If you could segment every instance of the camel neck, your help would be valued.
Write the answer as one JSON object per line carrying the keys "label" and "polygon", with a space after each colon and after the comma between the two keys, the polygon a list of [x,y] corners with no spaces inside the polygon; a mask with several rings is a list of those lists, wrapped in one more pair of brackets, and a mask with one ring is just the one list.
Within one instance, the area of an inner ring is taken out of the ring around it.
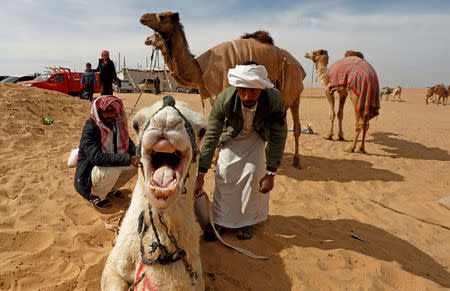
{"label": "camel neck", "polygon": [[168,51],[167,56],[168,58],[167,63],[170,64],[172,72],[176,75],[176,78],[180,80],[184,83],[191,86],[196,87],[199,81],[198,79],[201,78],[201,71],[199,66],[197,62],[194,58],[189,51],[188,46],[185,40],[184,34],[180,27],[176,27],[169,37],[169,41],[166,43],[168,47]]}
{"label": "camel neck", "polygon": [[317,76],[320,81],[325,87],[327,86],[329,82],[328,77],[328,73],[327,66],[323,64],[319,63],[316,64],[317,70]]}

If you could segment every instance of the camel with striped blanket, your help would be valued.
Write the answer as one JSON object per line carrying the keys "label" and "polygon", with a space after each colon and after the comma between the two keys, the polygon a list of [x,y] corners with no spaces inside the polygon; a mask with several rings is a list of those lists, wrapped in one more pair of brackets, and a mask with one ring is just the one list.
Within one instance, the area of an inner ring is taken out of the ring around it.
{"label": "camel with striped blanket", "polygon": [[[269,79],[280,92],[283,97],[286,108],[290,108],[292,114],[294,127],[295,151],[293,161],[295,167],[300,168],[299,141],[301,130],[299,114],[300,95],[303,90],[303,81],[306,75],[301,65],[289,52],[274,45],[272,39],[267,32],[259,31],[253,34],[246,34],[239,39],[222,43],[212,48],[196,58],[190,52],[186,39],[183,26],[180,22],[179,13],[169,12],[149,13],[142,16],[140,22],[153,30],[158,34],[147,39],[146,43],[162,47],[163,56],[170,69],[174,80],[186,87],[194,87],[198,88],[202,99],[213,99],[222,91],[229,86],[227,76],[228,70],[247,61],[253,61],[265,66],[268,72]],[[156,42],[152,44],[152,37]]]}
{"label": "camel with striped blanket", "polygon": [[339,97],[339,108],[337,114],[339,125],[338,140],[344,140],[342,125],[344,104],[349,93],[355,110],[355,116],[356,120],[355,131],[352,144],[346,151],[349,152],[354,152],[359,135],[362,130],[362,140],[359,149],[361,152],[365,152],[365,140],[366,134],[369,128],[369,120],[378,115],[380,106],[379,89],[378,79],[375,71],[371,65],[365,61],[362,54],[358,52],[347,51],[344,58],[340,60],[327,69],[328,61],[328,51],[322,49],[307,53],[305,57],[311,59],[315,64],[318,77],[321,82],[326,88],[325,92],[330,106],[330,128],[325,138],[331,141],[333,136],[334,120],[336,115],[334,107],[335,101],[334,96],[334,92],[338,91]]}

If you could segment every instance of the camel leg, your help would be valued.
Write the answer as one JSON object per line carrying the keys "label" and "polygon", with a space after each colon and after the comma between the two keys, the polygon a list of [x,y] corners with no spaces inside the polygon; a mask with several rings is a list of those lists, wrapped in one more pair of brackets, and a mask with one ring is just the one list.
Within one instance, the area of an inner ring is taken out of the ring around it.
{"label": "camel leg", "polygon": [[345,150],[346,152],[353,153],[356,147],[356,144],[360,133],[362,129],[363,122],[361,118],[359,118],[358,113],[355,107],[355,115],[356,119],[355,126],[355,131],[352,144],[349,148]]}
{"label": "camel leg", "polygon": [[339,130],[338,137],[339,137],[338,140],[343,141],[344,139],[344,137],[342,128],[343,114],[344,116],[343,109],[344,111],[344,106],[347,96],[348,92],[346,91],[342,91],[340,92],[339,93],[340,97],[339,102],[339,107],[337,115],[338,119]]}
{"label": "camel leg", "polygon": [[299,140],[301,132],[301,125],[299,115],[299,109],[300,97],[298,97],[294,103],[290,106],[291,113],[293,118],[294,128],[295,149],[295,152],[293,160],[293,166],[299,169],[301,168],[300,162],[299,147]]}
{"label": "camel leg", "polygon": [[109,264],[107,263],[104,268],[101,280],[101,290],[121,290],[125,291],[129,289],[129,284],[115,272]]}
{"label": "camel leg", "polygon": [[426,96],[425,100],[426,104],[427,105],[428,105],[428,101],[430,97],[431,96]]}
{"label": "camel leg", "polygon": [[328,140],[332,140],[334,124],[335,113],[334,106],[335,101],[334,100],[334,94],[331,93],[329,89],[325,89],[327,90],[325,91],[330,107],[329,116],[330,122],[330,126],[328,134],[323,137]]}
{"label": "camel leg", "polygon": [[362,126],[362,131],[363,131],[362,135],[362,139],[360,147],[360,152],[365,153],[365,142],[366,134],[369,128],[369,121],[365,119],[364,120]]}

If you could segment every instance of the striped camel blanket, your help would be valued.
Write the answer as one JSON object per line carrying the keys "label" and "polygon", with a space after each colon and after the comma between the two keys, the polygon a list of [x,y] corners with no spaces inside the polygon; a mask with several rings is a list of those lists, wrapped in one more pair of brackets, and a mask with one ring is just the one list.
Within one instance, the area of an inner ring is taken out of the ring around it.
{"label": "striped camel blanket", "polygon": [[329,86],[333,92],[347,85],[359,98],[357,106],[357,111],[360,117],[371,119],[379,114],[380,105],[379,90],[379,84],[377,75],[374,69],[368,62],[361,58],[352,56],[353,57],[346,57],[338,61],[329,68],[328,72],[329,82]]}

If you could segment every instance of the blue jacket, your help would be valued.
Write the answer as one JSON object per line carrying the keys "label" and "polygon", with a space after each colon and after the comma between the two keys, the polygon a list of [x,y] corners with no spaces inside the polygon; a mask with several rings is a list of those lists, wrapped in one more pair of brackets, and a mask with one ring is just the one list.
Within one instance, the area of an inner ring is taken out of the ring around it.
{"label": "blue jacket", "polygon": [[93,81],[93,86],[96,87],[97,83],[95,72],[91,71],[85,71],[82,76],[81,81],[81,85],[84,85],[86,81],[85,76],[90,75],[92,75]]}

